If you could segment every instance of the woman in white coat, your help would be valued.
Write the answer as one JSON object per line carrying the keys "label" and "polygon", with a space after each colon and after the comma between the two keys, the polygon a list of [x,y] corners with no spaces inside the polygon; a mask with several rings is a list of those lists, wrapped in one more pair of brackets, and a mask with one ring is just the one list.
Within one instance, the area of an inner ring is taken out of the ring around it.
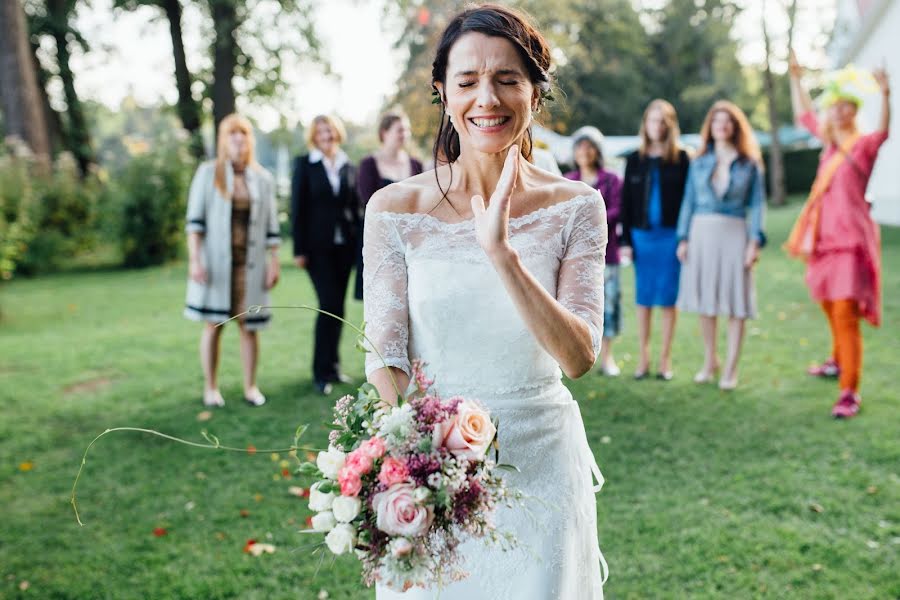
{"label": "woman in white coat", "polygon": [[[184,315],[190,319],[205,322],[200,343],[200,356],[205,380],[203,402],[207,406],[224,406],[224,400],[218,388],[217,375],[221,329],[219,324],[247,310],[248,306],[269,304],[268,292],[278,281],[280,270],[277,253],[280,242],[274,182],[270,174],[255,161],[253,128],[244,117],[234,114],[224,118],[219,127],[216,159],[200,165],[191,184],[187,214],[187,226],[189,257],[189,277]],[[256,384],[256,370],[259,351],[257,332],[268,324],[271,315],[265,310],[241,316],[238,320],[244,381],[244,398],[251,406],[261,406],[266,400]]]}

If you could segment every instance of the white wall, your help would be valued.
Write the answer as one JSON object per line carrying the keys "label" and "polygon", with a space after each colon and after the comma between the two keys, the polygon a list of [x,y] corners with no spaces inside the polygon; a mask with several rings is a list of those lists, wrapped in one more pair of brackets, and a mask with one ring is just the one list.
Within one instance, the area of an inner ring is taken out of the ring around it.
{"label": "white wall", "polygon": [[[873,2],[887,7],[880,10],[876,7],[876,19],[867,38],[857,45],[857,49],[845,57],[845,61],[870,70],[885,65],[892,85],[890,137],[881,148],[867,191],[867,196],[873,204],[872,216],[878,221],[887,224],[900,225],[900,1],[888,0],[882,3]],[[880,98],[874,96],[864,105],[860,114],[860,125],[863,132],[872,131],[877,125],[880,116],[881,106]]]}

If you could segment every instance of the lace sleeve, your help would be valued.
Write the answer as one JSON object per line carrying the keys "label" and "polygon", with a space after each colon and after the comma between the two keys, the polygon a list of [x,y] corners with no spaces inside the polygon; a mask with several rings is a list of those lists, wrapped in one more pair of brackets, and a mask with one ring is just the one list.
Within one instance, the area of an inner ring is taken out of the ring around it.
{"label": "lace sleeve", "polygon": [[365,221],[363,254],[364,268],[364,312],[366,324],[366,335],[383,357],[384,363],[369,345],[365,363],[367,376],[378,369],[387,366],[399,368],[409,375],[411,371],[408,350],[409,325],[408,321],[407,268],[405,257],[405,248],[396,225],[390,217],[391,213],[369,212]]}
{"label": "lace sleeve", "polygon": [[571,216],[566,229],[567,237],[558,277],[557,300],[568,310],[585,321],[590,329],[595,357],[599,355],[603,329],[604,307],[604,277],[605,255],[608,238],[608,230],[603,202],[598,195],[597,201],[580,204],[578,210]]}

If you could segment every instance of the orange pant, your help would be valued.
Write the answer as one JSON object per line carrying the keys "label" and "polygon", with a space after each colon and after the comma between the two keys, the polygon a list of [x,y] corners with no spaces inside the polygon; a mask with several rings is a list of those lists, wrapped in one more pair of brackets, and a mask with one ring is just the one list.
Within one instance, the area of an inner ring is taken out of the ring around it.
{"label": "orange pant", "polygon": [[840,370],[839,384],[842,390],[858,391],[862,367],[863,345],[860,329],[860,314],[858,305],[855,300],[846,299],[833,301],[823,301],[822,307],[829,321],[833,339],[833,357],[839,366]]}

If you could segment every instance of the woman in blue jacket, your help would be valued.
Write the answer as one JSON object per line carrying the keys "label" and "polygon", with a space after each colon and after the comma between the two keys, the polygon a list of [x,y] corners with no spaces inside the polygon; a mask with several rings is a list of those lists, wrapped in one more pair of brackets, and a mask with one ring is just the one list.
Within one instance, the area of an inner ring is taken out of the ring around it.
{"label": "woman in blue jacket", "polygon": [[728,354],[718,385],[727,391],[737,386],[737,367],[742,344],[745,319],[756,317],[756,303],[752,272],[763,244],[764,190],[762,162],[759,147],[745,114],[730,101],[718,101],[707,113],[701,132],[702,153],[691,162],[677,229],[679,242],[677,253],[682,265],[677,306],[680,311],[699,313],[705,348],[705,363],[694,379],[698,384],[711,381],[720,367],[716,351],[717,316],[728,317]]}

